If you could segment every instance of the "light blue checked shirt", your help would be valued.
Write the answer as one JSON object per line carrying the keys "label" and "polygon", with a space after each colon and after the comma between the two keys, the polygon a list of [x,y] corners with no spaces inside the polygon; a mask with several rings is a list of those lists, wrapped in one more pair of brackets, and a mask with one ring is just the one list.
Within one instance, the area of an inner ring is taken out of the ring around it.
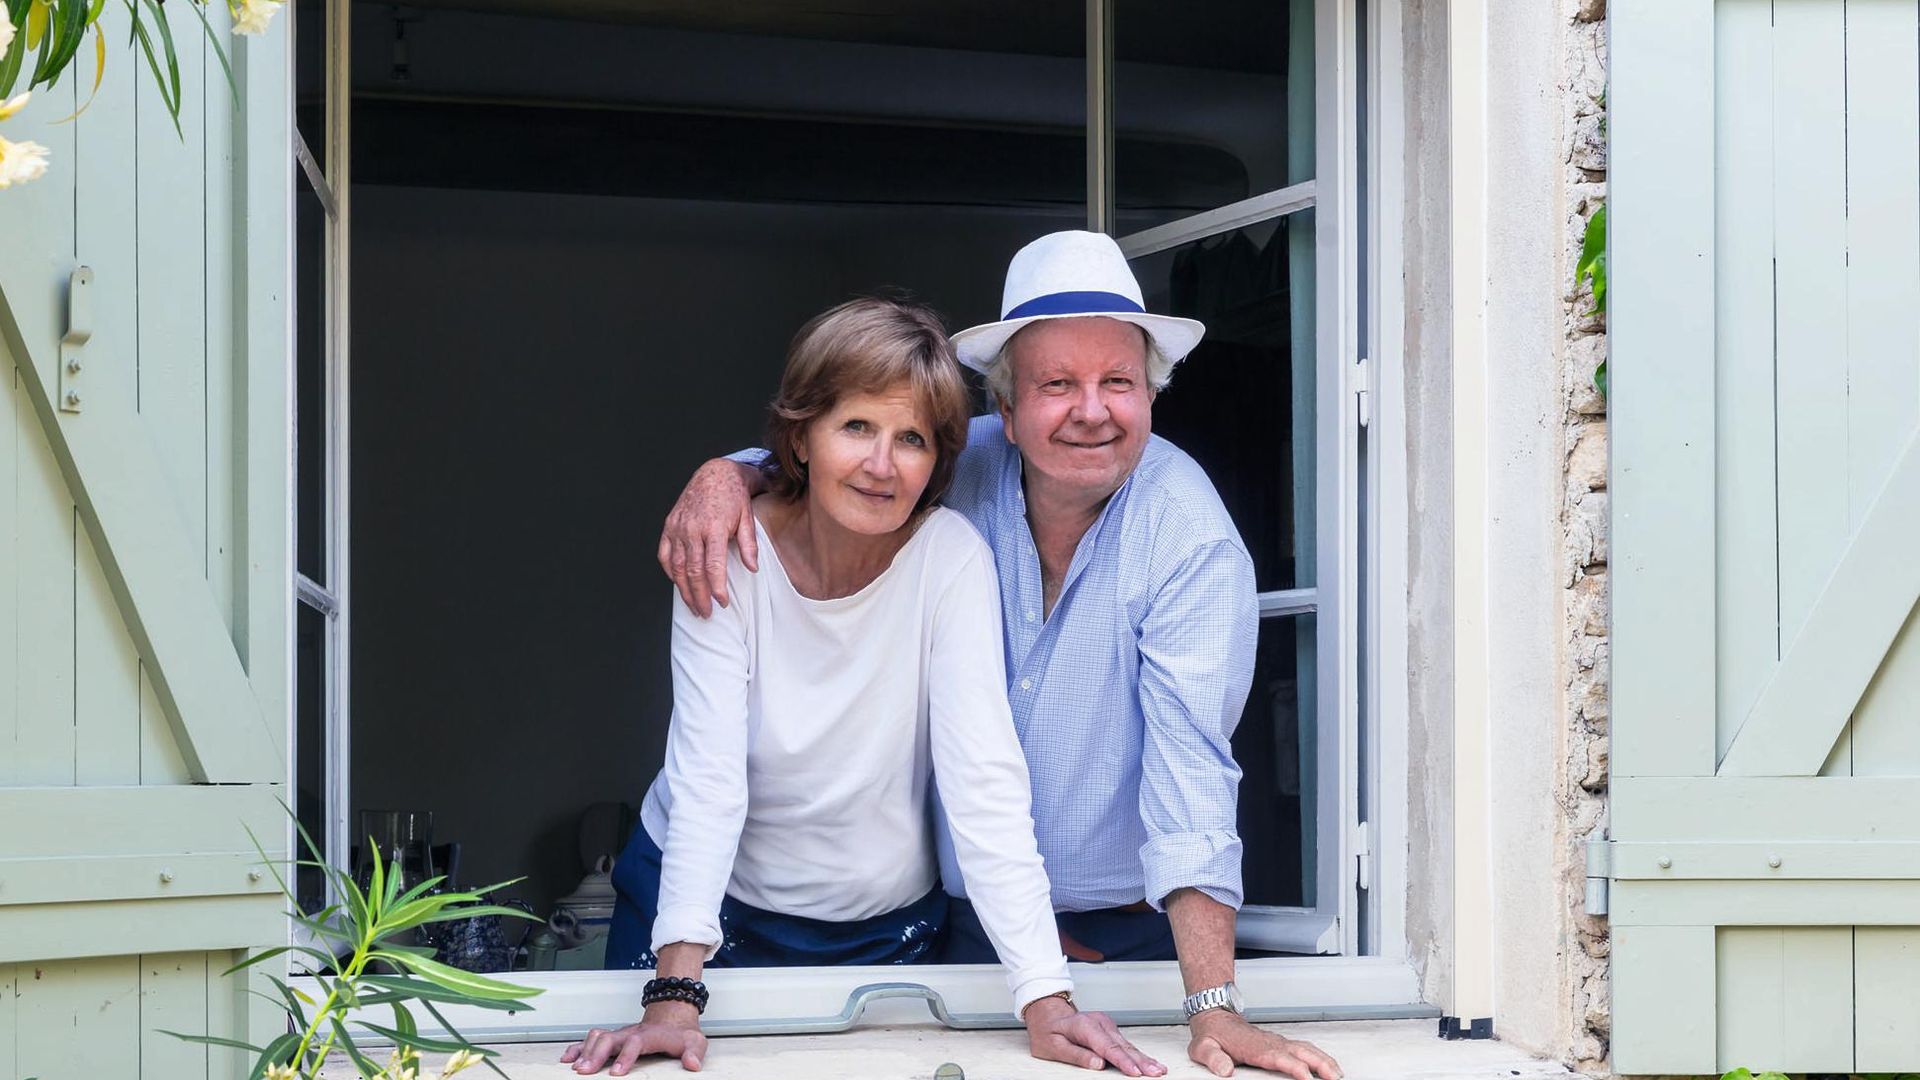
{"label": "light blue checked shirt", "polygon": [[[1044,613],[1041,565],[1026,517],[1020,453],[1005,438],[999,416],[976,417],[944,504],[966,516],[988,541],[998,565],[1011,711],[1030,769],[1037,837],[1058,911],[1092,910],[1148,900],[1157,909],[1176,888],[1195,887],[1234,909],[1242,904],[1241,843],[1235,827],[1239,767],[1229,744],[1249,692],[1255,660],[1258,608],[1251,558],[1210,480],[1186,453],[1154,435],[1140,462],[1078,545],[1053,613]],[[958,869],[943,856],[943,874],[954,892]]]}
{"label": "light blue checked shirt", "polygon": [[[1240,772],[1230,745],[1251,685],[1257,637],[1258,605],[1250,556],[1210,480],[1187,454],[1155,435],[1138,465],[1079,543],[1052,615],[1044,618],[1041,568],[1025,510],[1020,454],[1006,439],[998,416],[976,417],[944,504],[966,516],[993,549],[1000,586],[1011,712],[1031,775],[1036,835],[1057,911],[1095,910],[1148,900],[1157,910],[1171,891],[1192,886],[1236,910],[1242,902],[1241,845],[1235,824]],[[942,825],[938,847],[947,890],[964,896],[964,886]],[[734,458],[757,463],[765,451],[747,451]]]}

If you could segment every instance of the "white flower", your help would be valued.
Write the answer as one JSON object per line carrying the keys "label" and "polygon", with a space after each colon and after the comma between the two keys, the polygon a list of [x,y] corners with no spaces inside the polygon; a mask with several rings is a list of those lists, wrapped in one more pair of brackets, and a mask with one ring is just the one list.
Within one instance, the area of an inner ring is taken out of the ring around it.
{"label": "white flower", "polygon": [[38,178],[45,173],[47,149],[42,145],[27,141],[15,143],[0,137],[0,191],[18,183],[25,183]]}
{"label": "white flower", "polygon": [[446,1063],[441,1072],[441,1080],[445,1080],[464,1070],[480,1063],[484,1060],[483,1055],[467,1049],[463,1049],[454,1053]]}
{"label": "white flower", "polygon": [[9,18],[8,13],[4,5],[0,5],[0,57],[5,55],[15,35],[15,28]]}
{"label": "white flower", "polygon": [[274,1064],[268,1066],[264,1074],[265,1080],[299,1080],[299,1075],[291,1065],[283,1064]]}
{"label": "white flower", "polygon": [[[11,118],[25,107],[29,100],[31,94],[23,92],[11,99],[0,103],[0,121]],[[0,7],[0,19],[4,19],[4,10]],[[0,46],[0,53],[4,53],[4,46]]]}
{"label": "white flower", "polygon": [[266,30],[271,19],[285,0],[230,0],[229,5],[234,17],[233,33],[241,35],[258,35]]}

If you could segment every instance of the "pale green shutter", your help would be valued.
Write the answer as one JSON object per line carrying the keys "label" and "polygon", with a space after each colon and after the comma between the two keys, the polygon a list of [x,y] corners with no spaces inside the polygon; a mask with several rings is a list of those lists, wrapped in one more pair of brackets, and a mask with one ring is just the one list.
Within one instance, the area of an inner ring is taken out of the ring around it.
{"label": "pale green shutter", "polygon": [[243,107],[238,110],[195,18],[175,12],[186,104],[177,135],[128,36],[126,8],[110,3],[104,19],[110,66],[96,102],[76,120],[57,124],[83,101],[93,73],[91,42],[59,88],[38,90],[29,109],[0,128],[5,137],[47,144],[53,161],[46,177],[0,192],[0,658],[0,1077],[244,1076],[239,1056],[157,1035],[163,1027],[264,1042],[283,1021],[220,971],[250,950],[286,941],[285,904],[251,848],[248,826],[272,852],[285,853],[289,668],[288,401],[290,177],[288,15],[265,36],[231,48]]}
{"label": "pale green shutter", "polygon": [[1619,0],[1611,8],[1613,571],[1612,923],[1614,1067],[1622,1073],[1715,1073],[1738,1065],[1795,1072],[1891,1072],[1920,1066],[1920,641],[1909,623],[1920,588],[1920,68],[1920,16],[1910,0]]}

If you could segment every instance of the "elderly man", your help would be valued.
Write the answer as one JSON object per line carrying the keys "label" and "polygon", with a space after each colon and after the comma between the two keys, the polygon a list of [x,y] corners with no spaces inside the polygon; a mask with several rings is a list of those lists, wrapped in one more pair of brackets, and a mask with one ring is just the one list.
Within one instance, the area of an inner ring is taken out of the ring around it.
{"label": "elderly man", "polygon": [[[967,516],[994,549],[1000,581],[1012,715],[1030,768],[1036,834],[1051,880],[1064,945],[1078,959],[1180,960],[1193,1061],[1222,1076],[1240,1062],[1310,1080],[1339,1078],[1338,1064],[1314,1046],[1255,1028],[1243,1018],[1234,978],[1234,921],[1242,896],[1235,809],[1239,773],[1229,746],[1251,683],[1258,612],[1251,560],[1213,486],[1192,458],[1151,433],[1151,403],[1205,331],[1199,322],[1145,313],[1138,284],[1114,240],[1100,233],[1064,232],[1042,237],[1017,253],[1009,266],[1000,320],[955,335],[959,358],[986,375],[999,415],[976,418],[945,504]],[[701,467],[672,511],[660,544],[660,560],[696,612],[727,601],[725,567],[728,542],[737,542],[750,569],[758,565],[748,501],[760,482],[756,469],[723,458]],[[944,874],[955,899],[945,960],[992,963],[993,954],[950,861]]]}

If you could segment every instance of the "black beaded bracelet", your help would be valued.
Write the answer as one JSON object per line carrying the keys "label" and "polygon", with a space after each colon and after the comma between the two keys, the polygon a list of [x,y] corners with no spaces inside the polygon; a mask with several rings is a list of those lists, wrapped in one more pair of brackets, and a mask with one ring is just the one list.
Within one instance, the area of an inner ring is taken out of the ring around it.
{"label": "black beaded bracelet", "polygon": [[703,982],[682,977],[668,977],[649,980],[643,988],[642,1001],[643,1007],[659,1001],[679,1001],[693,1005],[698,1013],[703,1013],[708,1002],[709,994]]}

